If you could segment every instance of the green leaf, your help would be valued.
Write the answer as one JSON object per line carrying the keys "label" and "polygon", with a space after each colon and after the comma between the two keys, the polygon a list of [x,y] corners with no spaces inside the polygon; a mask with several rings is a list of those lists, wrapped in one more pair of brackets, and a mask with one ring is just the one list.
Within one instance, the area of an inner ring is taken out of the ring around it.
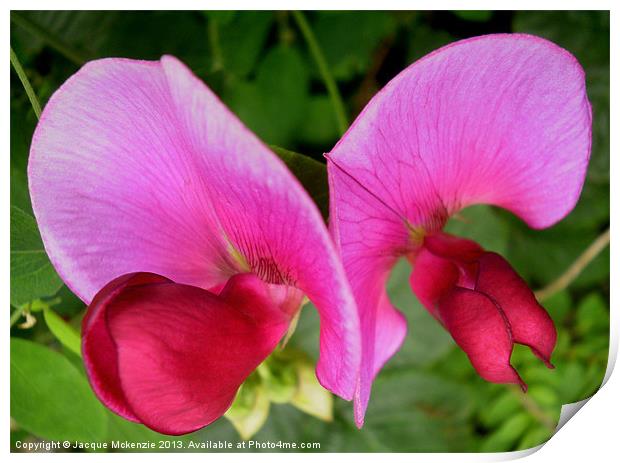
{"label": "green leaf", "polygon": [[497,452],[509,450],[513,448],[518,440],[523,434],[533,423],[533,418],[529,415],[525,413],[519,413],[506,421],[496,430],[491,434],[483,444],[480,449],[481,452]]}
{"label": "green leaf", "polygon": [[321,11],[316,13],[316,20],[311,25],[335,79],[340,80],[348,80],[366,71],[372,61],[372,55],[383,39],[395,33],[396,27],[396,22],[393,15],[389,12],[381,11]]}
{"label": "green leaf", "polygon": [[375,439],[379,446],[377,450],[406,452],[411,451],[471,451],[471,430],[467,423],[473,411],[474,398],[471,390],[465,385],[451,382],[439,376],[412,370],[399,369],[395,371],[382,371],[375,381],[363,431],[357,439]]}
{"label": "green leaf", "polygon": [[309,93],[309,71],[307,65],[300,54],[295,48],[284,46],[278,46],[271,49],[260,63],[255,80],[251,82],[233,82],[224,95],[224,99],[246,125],[267,143],[272,144],[289,146],[301,127],[307,112]]}
{"label": "green leaf", "polygon": [[560,325],[567,316],[572,308],[572,300],[568,291],[564,290],[553,295],[544,301],[544,307],[552,318],[556,325]]}
{"label": "green leaf", "polygon": [[597,333],[608,333],[609,329],[609,320],[610,316],[607,304],[603,299],[599,293],[591,293],[581,301],[577,309],[576,322],[576,329],[577,333],[583,336],[590,337]]}
{"label": "green leaf", "polygon": [[107,420],[105,411],[94,395],[84,376],[62,355],[45,347],[26,340],[11,338],[10,353],[11,417],[27,430],[42,438],[51,440],[88,441],[100,441],[105,438]]}
{"label": "green leaf", "polygon": [[507,391],[491,402],[481,410],[480,415],[482,423],[488,428],[492,428],[496,427],[509,418],[517,412],[522,409],[522,403],[516,395]]}
{"label": "green leaf", "polygon": [[492,11],[484,10],[458,10],[453,12],[453,14],[462,19],[467,21],[478,22],[485,22],[489,21],[492,17],[493,13]]}
{"label": "green leaf", "polygon": [[307,112],[304,123],[301,128],[299,135],[300,141],[315,146],[331,146],[339,139],[338,124],[330,98],[326,95],[320,95],[316,96],[312,95],[309,100]]}
{"label": "green leaf", "polygon": [[327,219],[329,207],[329,199],[327,173],[326,165],[315,160],[309,157],[271,144],[270,148],[280,157],[310,195],[319,208],[324,218]]}
{"label": "green leaf", "polygon": [[229,24],[234,18],[237,13],[236,11],[216,10],[211,10],[209,11],[203,11],[203,13],[209,20],[214,21],[222,25]]}
{"label": "green leaf", "polygon": [[268,399],[275,403],[288,403],[296,392],[298,378],[295,370],[295,366],[291,358],[276,351],[258,367],[257,372],[261,380],[261,384],[267,393]]}
{"label": "green leaf", "polygon": [[222,52],[223,64],[225,71],[238,77],[246,77],[255,68],[259,55],[264,46],[273,21],[273,13],[265,11],[241,11],[220,26],[219,40]]}
{"label": "green leaf", "polygon": [[297,376],[297,388],[290,401],[292,405],[306,413],[311,415],[323,421],[332,421],[333,417],[333,396],[329,391],[320,385],[316,376],[314,363],[307,359],[299,359],[295,364]]}
{"label": "green leaf", "polygon": [[516,449],[522,450],[531,448],[542,444],[551,438],[553,434],[552,430],[542,427],[538,427],[527,431],[519,443]]}
{"label": "green leaf", "polygon": [[44,249],[34,218],[15,206],[11,206],[10,223],[11,229],[10,234],[11,277],[10,282],[11,286],[11,304],[16,307],[35,299],[52,296],[60,289],[63,284],[50,262]]}
{"label": "green leaf", "polygon": [[250,439],[255,433],[259,431],[266,421],[269,414],[270,402],[269,394],[261,382],[257,381],[255,376],[251,376],[240,388],[233,404],[224,416],[231,422],[243,440]]}
{"label": "green leaf", "polygon": [[76,354],[81,357],[81,338],[79,333],[70,325],[66,322],[55,312],[51,308],[46,308],[43,312],[46,323],[54,336],[60,341],[62,345],[69,349]]}

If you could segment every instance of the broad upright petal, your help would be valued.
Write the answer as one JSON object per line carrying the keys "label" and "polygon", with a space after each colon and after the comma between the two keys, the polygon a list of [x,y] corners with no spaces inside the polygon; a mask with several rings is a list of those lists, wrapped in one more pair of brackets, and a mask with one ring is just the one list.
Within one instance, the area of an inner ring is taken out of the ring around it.
{"label": "broad upright petal", "polygon": [[[344,172],[336,168],[330,171],[330,227],[343,261],[347,263],[347,274],[359,308],[362,337],[362,361],[358,387],[355,394],[355,403],[354,410],[356,423],[360,428],[363,424],[365,411],[369,400],[372,381],[380,369],[401,345],[406,333],[406,321],[403,315],[392,306],[386,293],[385,286],[390,270],[400,255],[407,251],[410,246],[406,237],[401,232],[402,220],[395,212],[385,208],[383,203],[362,187],[356,185],[355,181]],[[335,184],[339,184],[342,188],[335,188]]]}
{"label": "broad upright petal", "polygon": [[508,209],[536,228],[547,227],[561,219],[574,207],[581,190],[589,157],[591,140],[591,112],[586,93],[583,69],[570,53],[547,40],[524,34],[498,34],[472,38],[451,44],[424,57],[400,73],[373,98],[330,154],[331,158],[353,178],[414,225],[426,227],[468,205],[479,203],[493,204]]}
{"label": "broad upright petal", "polygon": [[[488,203],[508,209],[537,229],[549,226],[561,219],[574,207],[582,187],[590,152],[591,136],[591,112],[585,89],[584,71],[572,55],[549,41],[524,34],[498,34],[467,39],[444,47],[419,60],[398,75],[372,99],[347,132],[327,156],[331,199],[331,229],[337,241],[363,320],[375,320],[379,301],[368,298],[367,289],[375,284],[359,271],[365,266],[356,254],[386,257],[407,253],[421,244],[423,236],[439,232],[450,215],[471,204]],[[381,347],[366,347],[367,343],[375,344],[372,326],[363,326],[365,352],[373,352]],[[374,366],[372,355],[364,355],[362,372]],[[380,282],[387,268],[374,276]],[[425,285],[430,298],[434,290],[431,285]]]}
{"label": "broad upright petal", "polygon": [[[205,426],[223,415],[230,406],[241,383],[272,351],[287,330],[291,315],[279,310],[266,284],[250,273],[233,276],[219,296],[200,288],[175,283],[153,274],[138,273],[121,277],[108,284],[95,298],[89,309],[89,319],[84,322],[83,352],[88,376],[99,399],[117,413],[165,434],[184,434]],[[111,341],[106,343],[100,342],[104,335]],[[253,302],[249,307],[246,300]]]}
{"label": "broad upright petal", "polygon": [[185,66],[173,57],[163,57],[160,62],[108,59],[89,62],[54,94],[45,108],[33,138],[29,164],[29,180],[33,206],[47,252],[61,277],[84,301],[90,302],[98,290],[114,278],[132,272],[151,272],[181,283],[208,289],[221,287],[233,274],[251,271],[267,282],[293,286],[304,292],[316,304],[321,316],[321,355],[317,372],[324,385],[345,399],[353,397],[360,356],[358,315],[343,270],[317,208],[283,163],[262,143]]}

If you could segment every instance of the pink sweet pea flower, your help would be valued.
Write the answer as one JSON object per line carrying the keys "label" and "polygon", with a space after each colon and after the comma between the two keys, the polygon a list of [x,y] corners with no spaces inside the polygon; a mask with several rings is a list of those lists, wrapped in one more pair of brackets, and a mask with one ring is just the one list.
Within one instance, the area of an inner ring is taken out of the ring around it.
{"label": "pink sweet pea flower", "polygon": [[517,34],[501,34],[467,39],[435,51],[404,70],[373,98],[328,157],[331,198],[331,227],[360,311],[363,345],[360,381],[355,398],[356,423],[362,426],[373,378],[399,347],[406,333],[406,320],[389,302],[384,285],[395,260],[405,255],[415,266],[411,278],[412,289],[429,312],[448,330],[460,347],[466,352],[477,372],[488,381],[524,384],[509,362],[514,342],[528,346],[548,365],[557,338],[553,323],[527,286],[501,256],[483,250],[477,243],[444,234],[441,230],[449,217],[463,208],[478,203],[497,205],[514,213],[535,229],[553,225],[571,211],[579,196],[587,169],[591,140],[591,112],[585,89],[583,69],[570,53],[539,37]]}
{"label": "pink sweet pea flower", "polygon": [[30,155],[29,178],[33,207],[48,254],[61,277],[81,299],[90,304],[83,325],[83,355],[88,378],[99,399],[115,413],[166,434],[183,434],[210,424],[227,410],[243,380],[269,355],[286,332],[305,294],[317,306],[321,319],[320,354],[316,376],[327,389],[348,400],[353,397],[359,369],[361,344],[357,311],[343,269],[317,208],[283,163],[240,122],[180,61],[167,55],[157,62],[111,59],[90,62],[64,84],[49,101],[34,134]]}

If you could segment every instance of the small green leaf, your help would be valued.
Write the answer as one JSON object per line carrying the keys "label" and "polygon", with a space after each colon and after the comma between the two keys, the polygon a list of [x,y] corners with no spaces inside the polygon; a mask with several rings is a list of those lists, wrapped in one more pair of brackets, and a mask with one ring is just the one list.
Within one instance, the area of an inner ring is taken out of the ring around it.
{"label": "small green leaf", "polygon": [[21,426],[39,437],[50,440],[89,441],[100,441],[105,438],[107,421],[105,410],[95,397],[85,377],[62,355],[36,343],[16,338],[11,338],[10,349],[10,408],[11,417]]}
{"label": "small green leaf", "polygon": [[325,220],[328,215],[329,203],[329,197],[326,165],[317,161],[311,157],[276,146],[272,145],[270,147],[287,166],[310,195],[319,208]]}
{"label": "small green leaf", "polygon": [[260,382],[255,376],[251,376],[240,388],[233,404],[224,416],[232,423],[242,439],[246,440],[250,438],[261,429],[268,417],[270,405],[269,395]]}
{"label": "small green leaf", "polygon": [[51,308],[46,308],[43,312],[46,323],[54,336],[60,341],[62,345],[69,349],[76,354],[81,357],[81,338],[79,333],[70,325],[66,322],[55,312]]}
{"label": "small green leaf", "polygon": [[300,359],[296,362],[297,384],[297,388],[290,401],[292,405],[306,413],[311,415],[323,421],[332,421],[333,417],[333,396],[329,391],[321,386],[317,379],[313,363],[308,359]]}
{"label": "small green leaf", "polygon": [[11,206],[10,223],[10,235],[11,277],[10,281],[11,293],[11,305],[17,307],[24,303],[43,297],[53,296],[64,284],[50,263],[42,243],[34,218],[15,206]]}

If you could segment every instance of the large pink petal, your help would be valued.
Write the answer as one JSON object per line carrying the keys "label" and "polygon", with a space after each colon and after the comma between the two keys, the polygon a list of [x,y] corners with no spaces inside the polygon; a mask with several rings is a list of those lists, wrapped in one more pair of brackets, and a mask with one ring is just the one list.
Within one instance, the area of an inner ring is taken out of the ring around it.
{"label": "large pink petal", "polygon": [[[184,434],[205,426],[221,416],[230,406],[241,383],[272,351],[288,328],[290,314],[280,311],[271,299],[268,287],[254,276],[241,274],[231,278],[220,297],[200,288],[178,284],[146,275],[154,282],[140,284],[136,279],[149,280],[141,274],[134,274],[129,280],[121,278],[105,287],[90,310],[96,310],[106,325],[93,327],[107,334],[113,342],[106,346],[107,352],[102,356],[102,345],[84,343],[84,354],[92,383],[94,371],[109,362],[115,365],[115,371],[109,371],[105,381],[115,383],[112,401],[105,387],[95,389],[101,400],[117,413],[119,396],[130,413],[130,417],[159,432],[170,434]],[[93,323],[86,325],[86,336],[92,336]],[[228,294],[236,295],[234,301],[227,298]],[[240,293],[246,294],[247,298],[239,298]]]}
{"label": "large pink petal", "polygon": [[[430,234],[440,231],[451,213],[474,203],[489,203],[509,209],[532,226],[541,228],[557,222],[574,207],[581,190],[589,157],[591,137],[591,113],[585,90],[583,70],[571,54],[544,39],[523,34],[501,34],[473,38],[450,45],[430,54],[404,70],[374,97],[328,156],[331,202],[331,229],[341,249],[344,264],[357,300],[362,320],[372,320],[378,309],[364,288],[374,285],[363,272],[366,256],[392,256],[402,254],[421,244],[421,228]],[[363,326],[363,344],[375,342],[367,334],[374,331],[371,326]],[[366,355],[362,363],[373,365],[372,356]]]}
{"label": "large pink petal", "polygon": [[476,288],[490,297],[501,307],[509,322],[513,337],[515,342],[529,346],[535,354],[551,367],[550,358],[556,342],[557,335],[553,321],[543,307],[539,304],[534,295],[525,282],[512,268],[508,262],[498,254],[486,252],[479,259],[479,270]]}
{"label": "large pink petal", "polygon": [[331,158],[354,179],[415,225],[433,228],[435,222],[470,204],[489,203],[509,209],[535,228],[546,227],[560,220],[574,207],[582,187],[590,152],[591,134],[591,117],[582,68],[571,54],[550,42],[537,37],[519,34],[499,34],[473,38],[452,44],[428,55],[404,70],[374,97],[330,154]]}
{"label": "large pink petal", "polygon": [[359,323],[354,302],[340,264],[316,206],[281,161],[244,126],[203,83],[175,58],[165,57],[159,63],[110,58],[88,63],[52,96],[35,131],[30,154],[29,179],[33,206],[48,254],[62,278],[87,303],[104,284],[124,273],[153,272],[177,282],[208,289],[221,287],[233,273],[252,271],[267,282],[291,285],[306,293],[321,313],[321,355],[317,370],[323,384],[343,398],[353,397],[360,357]]}
{"label": "large pink petal", "polygon": [[[385,285],[391,269],[399,256],[408,250],[409,244],[401,232],[402,220],[362,187],[355,188],[353,180],[343,172],[329,164],[330,194],[334,195],[330,201],[330,224],[334,238],[339,248],[359,309],[362,337],[362,362],[358,387],[355,394],[355,404],[354,409],[356,422],[359,427],[363,426],[365,412],[370,395],[372,382],[379,370],[401,345],[406,333],[406,320],[390,303],[385,290]],[[362,209],[367,216],[363,220],[359,220]],[[342,188],[333,188],[337,182]]]}

